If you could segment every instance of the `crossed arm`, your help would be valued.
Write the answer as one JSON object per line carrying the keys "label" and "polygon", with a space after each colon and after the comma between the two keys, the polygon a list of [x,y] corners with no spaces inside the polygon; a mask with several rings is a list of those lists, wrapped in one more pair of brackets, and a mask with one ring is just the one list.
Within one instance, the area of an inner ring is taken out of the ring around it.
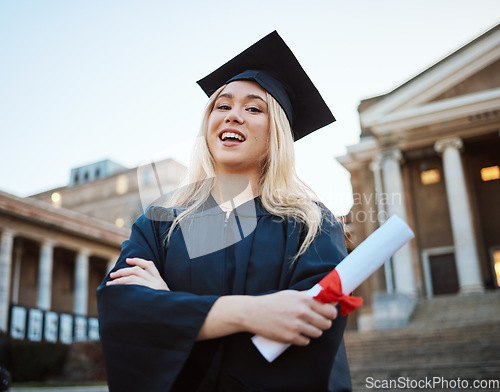
{"label": "crossed arm", "polygon": [[[321,304],[302,291],[285,290],[274,293],[259,296],[241,295],[230,295],[221,297],[214,303],[203,324],[198,335],[198,340],[212,339],[240,332],[248,332],[260,335],[273,340],[303,346],[309,344],[311,338],[316,338],[322,335],[323,331],[329,329],[337,315],[335,304]],[[130,267],[120,269],[110,274],[111,280],[106,283],[108,286],[133,284],[147,287],[158,290],[169,290],[168,286],[161,276],[153,262],[139,258],[129,258],[125,260]]]}

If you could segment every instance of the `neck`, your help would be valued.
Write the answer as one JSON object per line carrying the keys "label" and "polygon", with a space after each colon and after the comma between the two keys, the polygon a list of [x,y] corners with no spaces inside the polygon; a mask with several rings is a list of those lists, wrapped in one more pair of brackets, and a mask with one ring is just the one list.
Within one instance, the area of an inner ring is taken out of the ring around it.
{"label": "neck", "polygon": [[212,195],[221,208],[225,210],[231,210],[244,203],[255,198],[260,193],[256,191],[258,187],[258,181],[242,175],[217,173],[216,178],[216,183],[215,187],[212,191]]}

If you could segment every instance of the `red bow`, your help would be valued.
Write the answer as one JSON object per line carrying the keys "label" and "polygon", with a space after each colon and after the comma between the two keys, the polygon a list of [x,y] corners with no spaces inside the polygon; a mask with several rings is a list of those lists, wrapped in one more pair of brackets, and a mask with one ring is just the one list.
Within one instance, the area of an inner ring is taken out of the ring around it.
{"label": "red bow", "polygon": [[358,297],[342,294],[342,288],[341,281],[337,271],[334,268],[330,273],[323,278],[319,283],[322,288],[321,292],[313,298],[323,303],[339,302],[341,314],[344,316],[351,312],[358,307],[362,305],[363,301],[362,297]]}

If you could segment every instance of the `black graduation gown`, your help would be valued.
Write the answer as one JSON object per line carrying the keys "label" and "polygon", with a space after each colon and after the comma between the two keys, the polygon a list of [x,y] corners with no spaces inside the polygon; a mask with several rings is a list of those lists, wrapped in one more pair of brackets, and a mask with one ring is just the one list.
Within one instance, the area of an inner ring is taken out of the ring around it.
{"label": "black graduation gown", "polygon": [[[131,238],[123,243],[121,254],[113,270],[130,266],[124,261],[128,257],[137,257],[153,261],[172,291],[155,290],[137,285],[106,286],[107,276],[97,291],[101,338],[106,364],[110,392],[221,391],[337,391],[350,390],[350,378],[342,338],[346,318],[339,316],[328,331],[305,347],[292,346],[272,363],[266,361],[251,342],[251,333],[240,333],[221,338],[196,342],[196,338],[208,312],[219,296],[233,294],[259,295],[289,288],[299,290],[309,289],[346,256],[343,229],[326,208],[322,206],[324,217],[321,231],[307,251],[292,266],[291,261],[299,248],[302,226],[293,219],[284,220],[272,215],[263,208],[259,197],[240,206],[227,219],[224,212],[218,208],[213,198],[209,198],[207,205],[213,230],[197,230],[199,238],[228,230],[240,240],[224,248],[190,259],[186,245],[188,240],[187,227],[176,227],[167,249],[164,244],[165,235],[171,224],[173,210],[153,206],[133,224]],[[253,230],[249,233],[242,233],[245,217],[253,215]],[[332,372],[332,368],[339,345],[340,349]],[[255,205],[248,215],[246,208]]]}

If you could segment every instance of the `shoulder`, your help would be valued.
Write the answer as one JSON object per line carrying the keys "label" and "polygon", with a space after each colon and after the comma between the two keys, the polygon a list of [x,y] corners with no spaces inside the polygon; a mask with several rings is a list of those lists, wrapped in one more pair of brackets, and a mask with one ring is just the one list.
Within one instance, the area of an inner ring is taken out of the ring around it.
{"label": "shoulder", "polygon": [[322,202],[318,200],[319,201],[313,201],[313,202],[319,209],[323,221],[327,221],[333,223],[341,223],[340,221],[326,205]]}
{"label": "shoulder", "polygon": [[319,207],[321,214],[321,224],[320,228],[322,232],[327,231],[333,230],[334,231],[338,231],[344,234],[344,225],[342,221],[336,217],[330,209],[326,205],[319,201],[313,202]]}
{"label": "shoulder", "polygon": [[132,233],[136,232],[140,232],[146,235],[149,233],[161,233],[168,231],[176,217],[176,213],[175,209],[156,206],[151,206],[146,209],[142,215],[137,218],[132,227]]}
{"label": "shoulder", "polygon": [[168,208],[155,205],[147,208],[143,215],[144,218],[155,222],[166,222],[173,221],[177,215],[176,208]]}
{"label": "shoulder", "polygon": [[157,232],[163,233],[168,231],[176,219],[184,212],[189,209],[189,208],[192,203],[182,206],[166,207],[155,203],[154,205],[150,205],[139,218],[135,221],[134,226],[138,226],[142,229],[146,227]]}

